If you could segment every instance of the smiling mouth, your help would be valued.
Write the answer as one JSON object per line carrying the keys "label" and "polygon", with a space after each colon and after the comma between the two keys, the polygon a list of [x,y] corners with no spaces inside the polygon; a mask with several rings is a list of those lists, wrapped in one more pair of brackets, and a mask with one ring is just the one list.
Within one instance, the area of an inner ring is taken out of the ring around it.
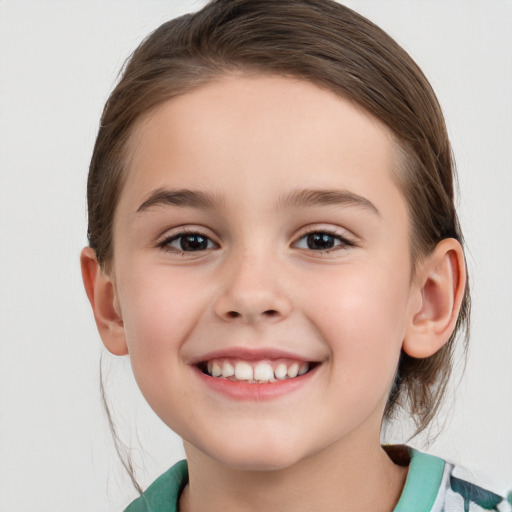
{"label": "smiling mouth", "polygon": [[211,377],[236,382],[242,382],[256,384],[274,383],[280,381],[291,380],[306,374],[319,364],[318,363],[288,360],[246,360],[222,358],[201,362],[198,366],[203,373]]}

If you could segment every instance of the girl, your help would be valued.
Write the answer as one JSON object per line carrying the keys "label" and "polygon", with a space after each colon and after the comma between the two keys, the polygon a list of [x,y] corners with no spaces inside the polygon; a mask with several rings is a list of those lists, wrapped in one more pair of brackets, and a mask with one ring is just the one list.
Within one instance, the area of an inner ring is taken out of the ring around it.
{"label": "girl", "polygon": [[127,511],[303,510],[342,511],[366,510],[393,511],[511,510],[504,498],[458,478],[454,468],[440,459],[400,446],[380,446],[380,426],[401,406],[415,419],[419,433],[436,414],[449,377],[455,337],[469,323],[469,296],[461,233],[453,202],[453,164],[442,113],[430,85],[414,62],[388,35],[353,11],[329,0],[214,0],[199,12],[170,21],[151,34],[133,54],[105,108],[90,167],[88,187],[89,245],[80,256],[84,283],[104,345],[115,355],[129,354],[135,377],[146,400],[161,419],[183,438],[187,458],[159,478]]}

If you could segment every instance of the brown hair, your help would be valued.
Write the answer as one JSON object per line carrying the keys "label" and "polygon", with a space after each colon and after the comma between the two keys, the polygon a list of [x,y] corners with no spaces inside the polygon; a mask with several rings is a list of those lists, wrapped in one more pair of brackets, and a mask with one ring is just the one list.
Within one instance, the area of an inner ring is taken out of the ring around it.
{"label": "brown hair", "polygon": [[[127,141],[137,120],[151,109],[169,99],[185,93],[226,73],[241,72],[292,76],[312,82],[358,104],[386,125],[394,135],[401,156],[397,168],[397,180],[408,202],[411,220],[411,253],[413,265],[442,239],[450,237],[463,241],[454,205],[454,165],[442,112],[431,86],[417,65],[393,39],[371,22],[353,11],[331,0],[213,0],[200,11],[167,22],[151,34],[136,50],[128,61],[118,84],[106,103],[91,162],[88,184],[89,225],[88,237],[100,263],[107,271],[112,258],[113,217],[123,185],[123,171]],[[447,344],[433,356],[418,360],[402,353],[394,385],[387,404],[385,417],[389,418],[398,405],[407,408],[416,421],[418,433],[424,429],[435,414],[443,397],[451,371],[455,336],[464,326],[468,334],[470,305],[469,293],[466,289],[456,328]]]}

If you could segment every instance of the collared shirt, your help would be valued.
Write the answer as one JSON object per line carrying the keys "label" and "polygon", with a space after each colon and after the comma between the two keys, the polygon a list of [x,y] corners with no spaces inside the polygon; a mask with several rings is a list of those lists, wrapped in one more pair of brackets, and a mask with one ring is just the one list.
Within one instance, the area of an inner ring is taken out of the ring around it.
{"label": "collared shirt", "polygon": [[[508,494],[508,499],[500,495],[482,488],[475,484],[457,477],[456,467],[435,456],[426,454],[413,449],[409,449],[410,461],[407,479],[400,499],[393,512],[484,512],[488,511],[503,512],[512,512],[512,493]],[[188,482],[188,469],[187,464],[184,460],[179,462],[156,480],[142,495],[129,505],[125,512],[178,512],[180,494]]]}

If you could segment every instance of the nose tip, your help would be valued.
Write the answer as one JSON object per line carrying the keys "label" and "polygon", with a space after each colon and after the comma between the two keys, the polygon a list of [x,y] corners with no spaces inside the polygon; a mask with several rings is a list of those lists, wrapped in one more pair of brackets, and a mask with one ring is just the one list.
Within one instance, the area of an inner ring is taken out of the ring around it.
{"label": "nose tip", "polygon": [[285,283],[286,270],[283,261],[275,251],[274,246],[267,240],[261,238],[257,244],[252,238],[245,244],[240,243],[226,258],[222,267],[218,269],[218,293],[214,300],[214,314],[225,322],[249,323],[278,322],[285,318],[290,314],[292,307],[291,294]]}
{"label": "nose tip", "polygon": [[215,315],[225,321],[233,321],[250,323],[263,322],[277,322],[289,315],[291,308],[291,302],[285,288],[276,279],[271,277],[269,272],[259,272],[252,266],[250,270],[240,270],[236,272],[231,271],[228,278],[222,281],[221,290],[215,301],[214,308]]}

